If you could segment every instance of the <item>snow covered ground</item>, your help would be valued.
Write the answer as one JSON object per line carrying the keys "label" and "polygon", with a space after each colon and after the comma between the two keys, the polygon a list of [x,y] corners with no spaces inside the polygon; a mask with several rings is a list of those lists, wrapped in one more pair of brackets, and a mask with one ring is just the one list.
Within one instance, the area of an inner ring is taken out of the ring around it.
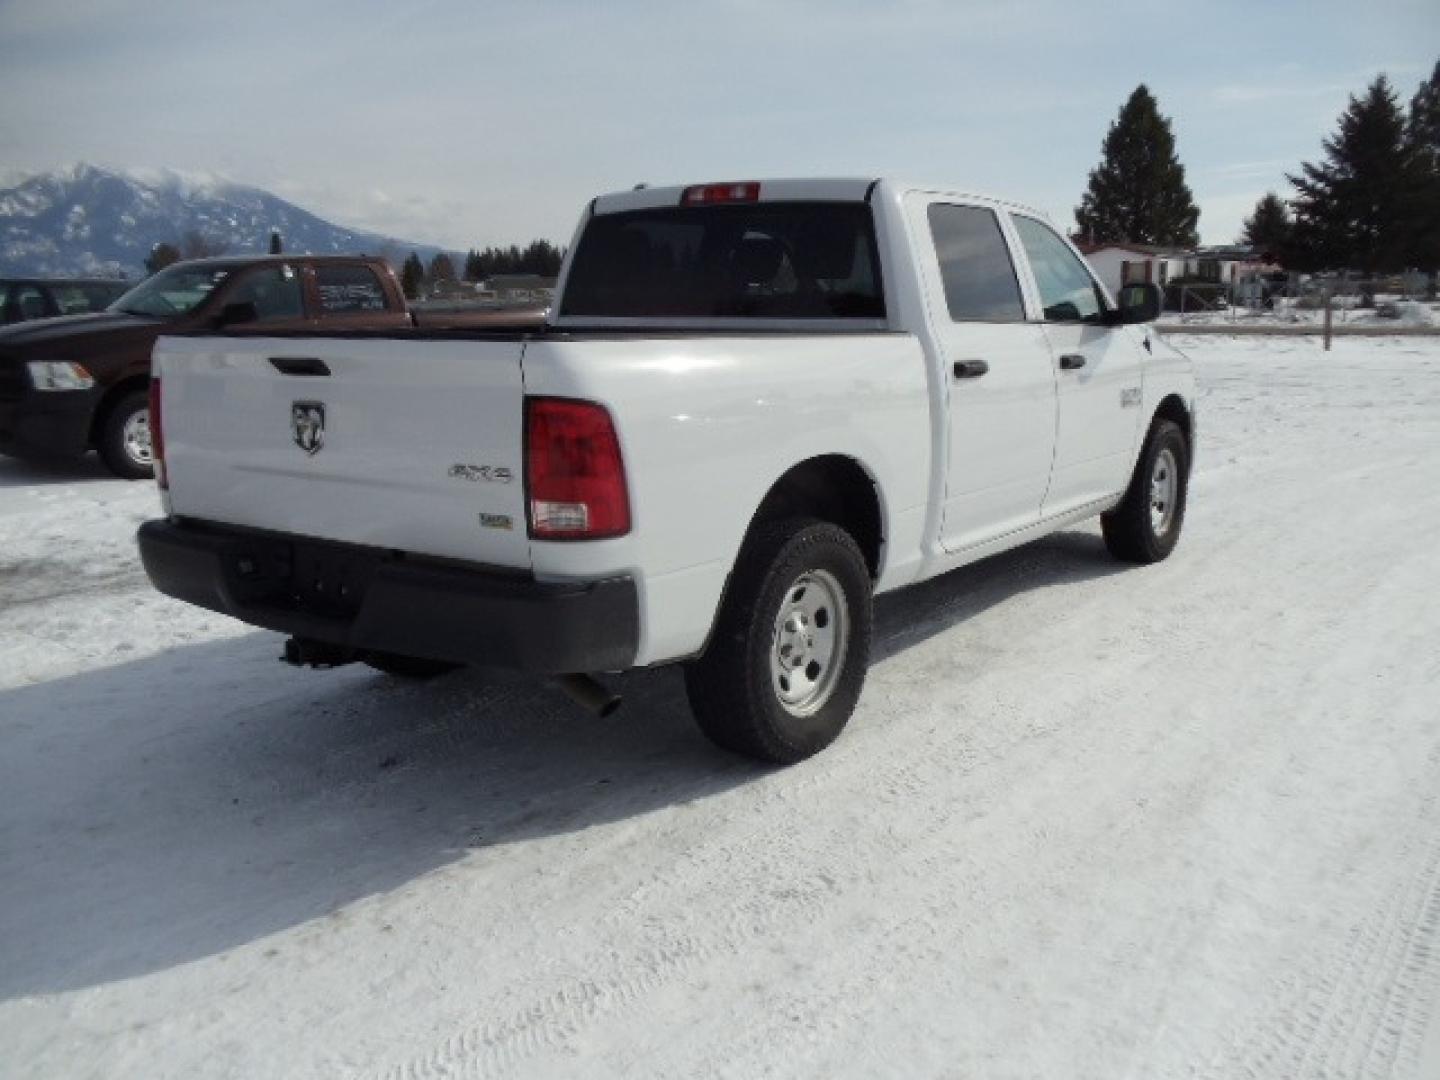
{"label": "snow covered ground", "polygon": [[1176,339],[1198,359],[1204,383],[1200,455],[1185,538],[1170,562],[1141,570],[1109,562],[1093,527],[1075,530],[880,602],[877,662],[851,729],[822,757],[788,771],[767,771],[714,753],[693,729],[675,671],[625,677],[628,707],[602,722],[528,681],[479,671],[412,686],[357,668],[309,674],[276,663],[279,640],[148,592],[132,552],[132,529],[158,508],[150,487],[106,480],[95,465],[53,472],[0,460],[0,1075],[62,1077],[450,1076],[1256,1078],[1440,1077],[1440,545],[1440,340],[1340,339],[1328,355],[1314,339]]}

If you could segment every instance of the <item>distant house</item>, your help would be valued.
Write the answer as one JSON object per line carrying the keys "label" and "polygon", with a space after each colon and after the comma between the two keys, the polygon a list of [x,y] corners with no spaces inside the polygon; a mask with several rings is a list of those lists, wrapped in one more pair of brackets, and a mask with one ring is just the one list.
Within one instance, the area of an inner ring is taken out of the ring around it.
{"label": "distant house", "polygon": [[482,282],[482,288],[493,293],[500,304],[508,306],[515,305],[549,305],[553,300],[557,279],[534,274],[497,274]]}
{"label": "distant house", "polygon": [[1114,295],[1125,284],[1148,282],[1164,286],[1177,279],[1233,286],[1263,268],[1263,264],[1248,248],[1233,246],[1192,249],[1125,243],[1112,242],[1095,244],[1077,244],[1098,277]]}
{"label": "distant house", "polygon": [[1085,256],[1095,274],[1114,296],[1123,285],[1138,282],[1152,282],[1163,286],[1171,280],[1185,275],[1187,260],[1191,255],[1189,251],[1179,248],[1114,242],[1097,244],[1081,243],[1077,245]]}

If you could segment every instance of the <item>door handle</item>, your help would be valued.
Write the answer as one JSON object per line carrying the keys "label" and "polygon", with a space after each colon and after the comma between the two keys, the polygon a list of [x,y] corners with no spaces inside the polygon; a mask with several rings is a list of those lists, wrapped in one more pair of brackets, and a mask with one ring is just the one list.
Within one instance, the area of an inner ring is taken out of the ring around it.
{"label": "door handle", "polygon": [[1073,353],[1060,356],[1059,361],[1059,365],[1062,370],[1075,370],[1084,367],[1087,362],[1087,358],[1082,354],[1075,354]]}
{"label": "door handle", "polygon": [[976,378],[985,375],[989,369],[988,363],[983,360],[972,360],[956,361],[953,366],[953,374],[956,379]]}
{"label": "door handle", "polygon": [[270,363],[283,374],[293,376],[327,376],[331,374],[330,370],[322,359],[315,357],[270,357]]}

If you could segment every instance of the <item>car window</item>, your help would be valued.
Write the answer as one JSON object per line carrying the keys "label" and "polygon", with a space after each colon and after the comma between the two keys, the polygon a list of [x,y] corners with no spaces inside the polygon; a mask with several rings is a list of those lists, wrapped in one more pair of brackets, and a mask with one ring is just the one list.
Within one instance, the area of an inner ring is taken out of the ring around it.
{"label": "car window", "polygon": [[120,294],[103,286],[74,283],[76,284],[55,284],[50,286],[52,297],[60,313],[64,315],[94,312],[102,310]]}
{"label": "car window", "polygon": [[251,270],[238,282],[225,300],[225,304],[250,303],[255,306],[258,321],[262,322],[303,318],[304,313],[300,277],[293,267],[286,265]]}
{"label": "car window", "polygon": [[692,318],[881,319],[885,308],[869,206],[862,203],[775,202],[673,207],[597,215],[586,224],[571,266],[560,315],[569,317]]}
{"label": "car window", "polygon": [[953,321],[1023,321],[1024,313],[1018,279],[996,215],[992,210],[979,207],[937,203],[929,206],[928,215],[932,236],[940,266],[947,306]]}
{"label": "car window", "polygon": [[43,292],[38,286],[27,285],[12,286],[8,306],[15,315],[21,321],[46,317],[49,314]]}
{"label": "car window", "polygon": [[321,264],[315,268],[315,281],[322,312],[326,315],[383,312],[387,307],[386,294],[377,274],[371,268],[361,265],[333,265]]}
{"label": "car window", "polygon": [[1105,306],[1099,289],[1085,265],[1049,227],[1034,219],[1013,214],[1013,220],[1035,277],[1046,321],[1071,322],[1099,322]]}

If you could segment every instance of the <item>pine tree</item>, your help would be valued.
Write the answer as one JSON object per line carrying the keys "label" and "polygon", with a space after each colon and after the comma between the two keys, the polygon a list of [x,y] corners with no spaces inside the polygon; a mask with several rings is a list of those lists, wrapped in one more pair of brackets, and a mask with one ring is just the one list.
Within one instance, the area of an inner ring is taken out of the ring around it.
{"label": "pine tree", "polygon": [[281,236],[278,230],[271,230],[269,242],[269,254],[276,255],[283,253],[283,245]]}
{"label": "pine tree", "polygon": [[433,282],[452,282],[456,280],[456,276],[452,260],[448,254],[440,252],[433,257],[429,266],[428,281]]}
{"label": "pine tree", "polygon": [[1406,124],[1406,143],[1415,160],[1416,179],[1410,214],[1412,238],[1411,262],[1415,266],[1429,272],[1440,272],[1440,60],[1429,78],[1423,82],[1412,99]]}
{"label": "pine tree", "polygon": [[402,267],[401,276],[402,291],[407,299],[413,300],[418,298],[424,279],[424,268],[417,254],[412,252],[406,259]]}
{"label": "pine tree", "polygon": [[1101,164],[1089,174],[1088,188],[1075,214],[1080,238],[1097,242],[1111,241],[1192,247],[1198,243],[1197,225],[1199,213],[1185,179],[1184,169],[1177,157],[1169,119],[1160,114],[1156,100],[1143,83],[1133,92],[1110,127],[1103,143]]}
{"label": "pine tree", "polygon": [[1301,174],[1287,177],[1298,193],[1292,203],[1295,213],[1294,236],[1296,269],[1355,269],[1371,274],[1404,270],[1414,254],[1415,241],[1412,233],[1422,175],[1419,160],[1406,139],[1405,119],[1387,77],[1380,75],[1360,98],[1352,95],[1335,134],[1324,140],[1325,159],[1318,163],[1303,163]]}
{"label": "pine tree", "polygon": [[181,259],[181,252],[176,245],[166,242],[155,244],[150,254],[144,261],[147,273],[152,274],[156,273]]}
{"label": "pine tree", "polygon": [[1286,203],[1273,192],[1268,192],[1257,202],[1254,212],[1244,221],[1241,242],[1253,248],[1267,259],[1283,263],[1288,254],[1293,226]]}
{"label": "pine tree", "polygon": [[480,281],[483,277],[480,253],[474,249],[470,249],[467,254],[464,264],[463,274],[464,280],[472,282]]}

